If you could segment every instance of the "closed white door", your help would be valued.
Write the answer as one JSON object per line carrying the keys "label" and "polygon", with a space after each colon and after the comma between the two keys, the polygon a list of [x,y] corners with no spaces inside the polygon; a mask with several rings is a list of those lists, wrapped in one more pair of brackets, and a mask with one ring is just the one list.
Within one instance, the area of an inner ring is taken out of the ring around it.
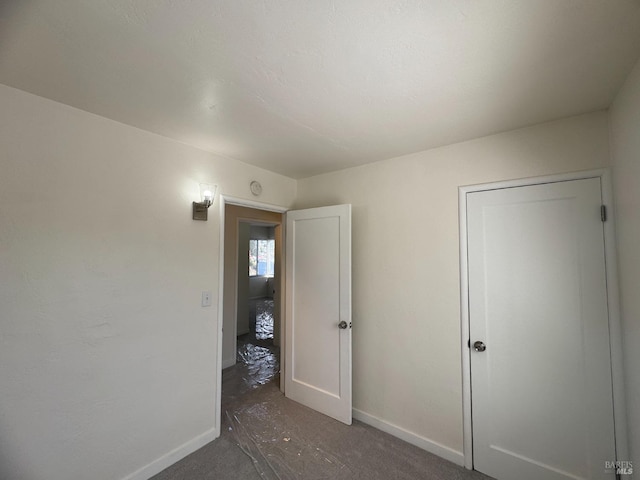
{"label": "closed white door", "polygon": [[334,206],[286,212],[286,291],[285,396],[350,425],[352,417],[351,352],[351,205],[339,205]]}
{"label": "closed white door", "polygon": [[473,448],[474,468],[500,480],[613,479],[615,475],[605,471],[605,462],[615,460],[612,388],[603,230],[600,211],[602,201],[600,178],[587,179],[468,193],[467,206]]}

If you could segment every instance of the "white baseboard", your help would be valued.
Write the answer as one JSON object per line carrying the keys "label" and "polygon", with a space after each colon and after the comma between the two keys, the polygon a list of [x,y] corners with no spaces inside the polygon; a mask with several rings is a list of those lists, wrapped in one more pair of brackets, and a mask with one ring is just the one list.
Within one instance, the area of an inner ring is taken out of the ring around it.
{"label": "white baseboard", "polygon": [[358,420],[380,430],[390,434],[413,445],[459,465],[464,466],[464,454],[427,438],[421,436],[369,414],[357,409],[353,409],[353,417]]}
{"label": "white baseboard", "polygon": [[230,358],[226,359],[223,359],[222,364],[222,369],[225,369],[232,366],[236,364],[235,358]]}
{"label": "white baseboard", "polygon": [[215,428],[198,436],[173,450],[150,463],[124,478],[123,480],[147,480],[183,458],[197,450],[215,439],[219,437],[220,432]]}

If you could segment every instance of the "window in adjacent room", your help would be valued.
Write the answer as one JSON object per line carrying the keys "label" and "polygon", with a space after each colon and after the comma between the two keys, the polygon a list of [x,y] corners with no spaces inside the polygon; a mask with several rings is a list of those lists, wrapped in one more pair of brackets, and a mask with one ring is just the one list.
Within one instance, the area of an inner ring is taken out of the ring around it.
{"label": "window in adjacent room", "polygon": [[261,240],[251,239],[249,242],[249,277],[257,276],[274,277],[275,252],[275,240]]}

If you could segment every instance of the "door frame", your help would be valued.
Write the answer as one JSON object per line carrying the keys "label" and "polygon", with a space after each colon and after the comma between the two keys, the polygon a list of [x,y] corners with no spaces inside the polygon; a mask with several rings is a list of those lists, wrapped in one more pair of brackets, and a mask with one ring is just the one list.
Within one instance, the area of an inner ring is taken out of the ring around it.
{"label": "door frame", "polygon": [[[227,204],[285,214],[290,208],[255,201],[223,194],[219,194],[219,258],[218,263],[219,276],[218,301],[217,350],[215,370],[216,374],[215,424],[216,438],[221,434],[221,410],[222,388],[222,371],[223,361],[222,357],[224,310],[224,280],[225,228],[225,208]],[[285,305],[281,298],[280,324],[281,332],[281,345],[284,341],[284,321],[283,323]],[[284,257],[281,260],[281,285],[284,285]],[[283,227],[282,246],[284,252],[284,229]],[[237,281],[236,283],[236,295],[233,295],[237,304]],[[237,244],[230,247],[237,250]],[[284,295],[283,288],[281,288],[281,295]],[[281,370],[285,366],[281,364]],[[280,350],[283,351],[283,345]]]}
{"label": "door frame", "polygon": [[466,469],[473,469],[473,444],[472,419],[470,335],[467,218],[467,194],[476,192],[592,178],[600,178],[603,203],[606,207],[607,217],[604,225],[605,266],[606,270],[607,298],[613,393],[615,443],[617,460],[625,460],[629,458],[623,373],[622,338],[620,315],[615,234],[615,221],[611,175],[610,168],[512,180],[458,187],[459,203],[460,288],[460,310],[463,412],[463,443],[464,465]]}

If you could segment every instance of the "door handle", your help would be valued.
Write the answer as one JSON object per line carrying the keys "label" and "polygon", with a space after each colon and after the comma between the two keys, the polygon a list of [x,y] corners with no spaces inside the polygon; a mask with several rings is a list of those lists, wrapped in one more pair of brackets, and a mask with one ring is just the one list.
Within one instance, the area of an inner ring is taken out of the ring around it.
{"label": "door handle", "polygon": [[481,341],[476,341],[475,343],[474,341],[473,348],[478,352],[484,352],[486,349],[486,345]]}
{"label": "door handle", "polygon": [[348,326],[347,322],[343,320],[339,322],[338,327],[341,329],[347,329],[348,327]]}

